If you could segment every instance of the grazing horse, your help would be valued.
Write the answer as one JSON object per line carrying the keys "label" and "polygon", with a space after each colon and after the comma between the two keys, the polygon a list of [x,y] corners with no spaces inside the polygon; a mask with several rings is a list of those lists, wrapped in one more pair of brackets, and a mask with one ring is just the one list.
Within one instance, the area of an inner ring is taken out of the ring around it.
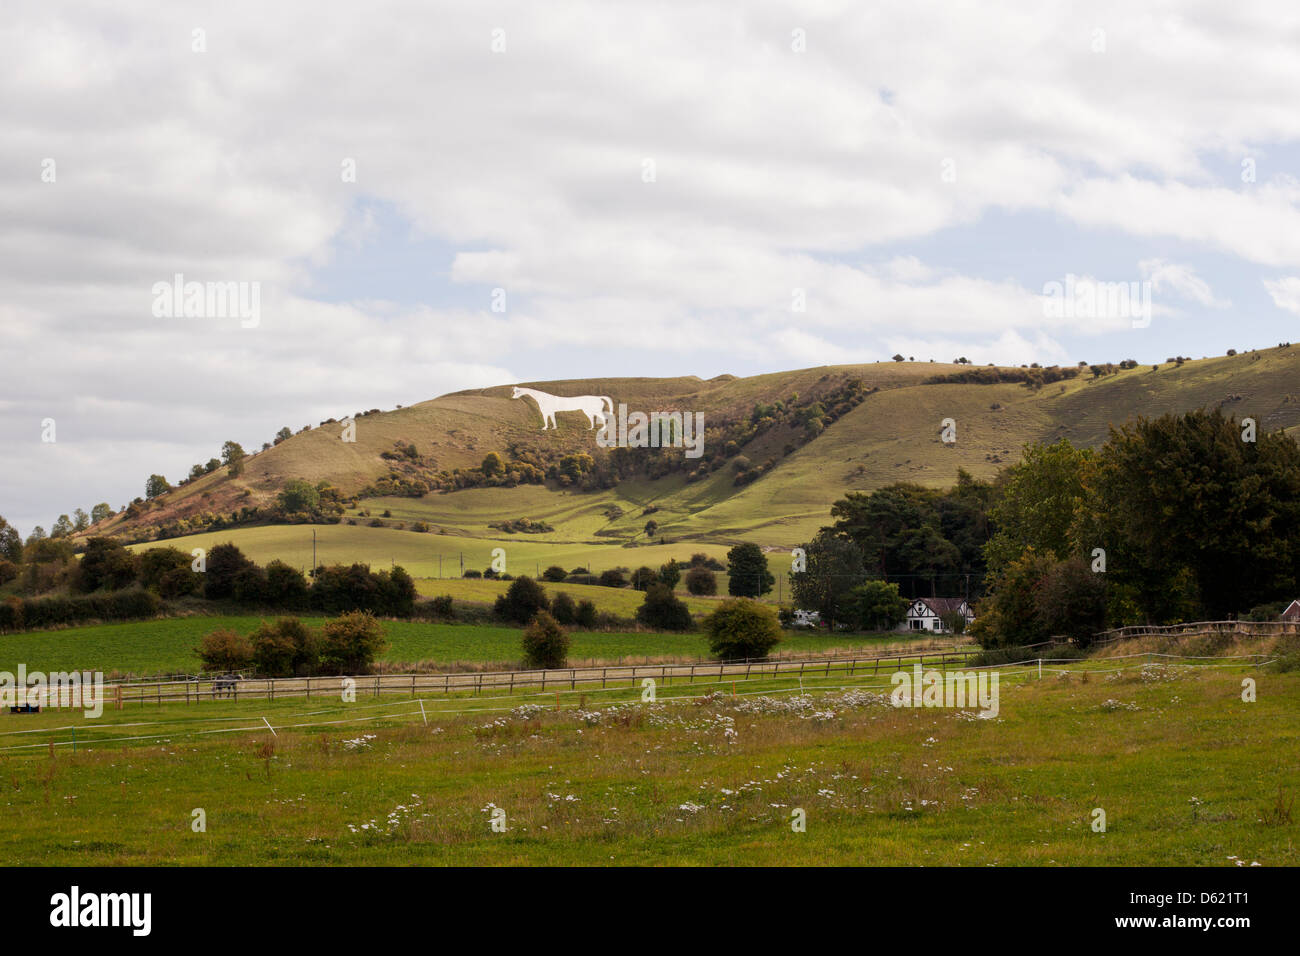
{"label": "grazing horse", "polygon": [[558,428],[555,417],[555,412],[576,410],[582,412],[589,419],[589,430],[595,427],[598,419],[602,425],[608,421],[614,410],[612,399],[607,396],[588,395],[569,397],[555,395],[534,389],[514,386],[512,398],[517,399],[527,396],[533,398],[542,414],[544,422],[543,429]]}
{"label": "grazing horse", "polygon": [[214,678],[212,682],[212,695],[214,699],[218,696],[225,696],[232,697],[236,694],[237,682],[244,680],[241,674],[226,674]]}

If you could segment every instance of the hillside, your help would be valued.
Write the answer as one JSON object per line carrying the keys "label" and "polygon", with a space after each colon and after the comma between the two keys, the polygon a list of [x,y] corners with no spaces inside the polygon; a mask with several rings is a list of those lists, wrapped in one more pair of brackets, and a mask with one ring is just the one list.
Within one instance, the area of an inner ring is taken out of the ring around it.
{"label": "hillside", "polygon": [[[1122,370],[1095,379],[1085,367],[1077,377],[1032,389],[1021,384],[924,384],[931,377],[971,371],[969,366],[909,362],[823,367],[749,377],[600,379],[523,383],[530,387],[561,395],[604,394],[634,410],[703,411],[709,428],[704,460],[682,462],[678,451],[662,457],[662,475],[635,472],[586,491],[562,481],[443,490],[436,482],[483,480],[479,468],[488,452],[498,452],[508,465],[530,462],[543,470],[572,453],[584,452],[600,463],[609,461],[580,412],[560,412],[558,429],[545,431],[533,401],[511,399],[511,385],[453,393],[407,408],[364,415],[356,420],[356,443],[343,443],[338,422],[322,424],[247,458],[244,474],[233,478],[222,468],[95,526],[88,532],[144,541],[166,531],[205,531],[194,546],[249,535],[268,542],[278,533],[266,527],[203,527],[204,517],[272,507],[285,482],[299,478],[335,486],[346,510],[341,524],[330,524],[331,540],[365,539],[365,559],[408,551],[415,522],[427,522],[435,534],[416,547],[424,554],[452,554],[476,541],[509,540],[528,558],[562,551],[577,560],[593,547],[648,545],[643,529],[650,514],[669,543],[692,542],[712,554],[741,539],[783,548],[802,542],[825,521],[831,502],[850,490],[870,490],[901,479],[936,487],[953,484],[959,467],[986,479],[1017,458],[1024,443],[1062,438],[1093,447],[1105,440],[1109,427],[1139,416],[1217,406],[1269,429],[1300,427],[1300,348],[1281,347],[1246,354]],[[750,437],[744,430],[755,406],[785,401],[788,411]],[[829,422],[814,438],[797,422],[812,404],[825,405]],[[510,534],[491,525],[520,518],[548,524],[553,530],[537,534]],[[956,422],[957,441],[946,445],[938,432],[945,417]],[[718,444],[741,432],[748,436],[727,454]],[[435,485],[423,496],[410,496],[411,481]],[[293,532],[298,558],[311,533]],[[392,514],[377,527],[366,527],[386,510]],[[413,444],[417,457],[400,453]]]}

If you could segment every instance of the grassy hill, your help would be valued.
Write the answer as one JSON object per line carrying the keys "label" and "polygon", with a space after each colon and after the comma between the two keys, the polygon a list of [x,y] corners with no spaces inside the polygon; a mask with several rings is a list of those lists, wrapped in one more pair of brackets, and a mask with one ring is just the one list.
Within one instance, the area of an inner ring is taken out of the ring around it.
{"label": "grassy hill", "polygon": [[[135,515],[119,514],[89,531],[138,538],[171,519],[271,504],[287,481],[297,478],[332,484],[350,501],[342,524],[316,525],[318,560],[403,564],[421,576],[436,576],[440,555],[445,576],[458,575],[461,554],[467,567],[485,567],[493,547],[506,547],[514,571],[528,573],[536,563],[602,568],[650,564],[700,551],[720,557],[731,544],[747,539],[778,550],[802,543],[827,519],[829,504],[849,490],[870,490],[901,479],[939,488],[954,483],[959,467],[986,479],[1017,458],[1026,442],[1063,438],[1092,447],[1104,441],[1109,428],[1137,417],[1219,406],[1239,417],[1252,416],[1266,429],[1300,427],[1300,348],[1281,347],[1245,354],[1131,369],[1095,378],[1085,369],[1075,378],[1034,389],[1018,384],[925,384],[930,378],[971,370],[966,366],[911,362],[813,368],[748,377],[600,379],[526,383],[554,394],[605,394],[633,409],[702,411],[711,430],[747,419],[755,406],[797,396],[805,404],[860,380],[865,397],[810,440],[790,423],[779,423],[741,445],[729,461],[697,481],[682,473],[626,479],[604,490],[578,491],[553,482],[432,492],[422,497],[365,497],[364,489],[404,466],[381,456],[413,443],[424,473],[477,469],[490,451],[509,459],[552,461],[577,451],[604,457],[581,413],[560,413],[558,429],[542,431],[540,414],[531,400],[512,400],[510,386],[458,392],[405,408],[358,417],[355,444],[340,441],[341,424],[328,422],[249,457],[243,474],[232,479],[223,468],[150,501]],[[258,559],[281,557],[301,567],[310,563],[311,526],[231,527],[173,541],[185,549],[233,539]],[[491,526],[520,517],[549,524],[554,530],[539,534],[511,534]],[[753,482],[737,486],[734,460],[739,457],[772,466]],[[940,438],[941,421],[948,417],[956,423],[957,441],[946,445]],[[650,516],[660,525],[653,541],[642,530]],[[416,521],[431,525],[432,534],[412,531]]]}

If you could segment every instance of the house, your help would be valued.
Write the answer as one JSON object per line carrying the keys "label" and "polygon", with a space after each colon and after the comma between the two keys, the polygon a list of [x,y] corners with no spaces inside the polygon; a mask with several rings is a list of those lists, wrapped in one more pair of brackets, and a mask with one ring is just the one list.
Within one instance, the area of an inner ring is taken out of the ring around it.
{"label": "house", "polygon": [[800,609],[795,609],[793,615],[792,626],[798,628],[818,628],[821,624],[820,612]]}
{"label": "house", "polygon": [[918,598],[913,600],[907,611],[905,620],[899,629],[909,631],[924,631],[938,633],[949,633],[942,620],[943,616],[955,612],[960,612],[965,618],[967,625],[974,620],[975,616],[967,602],[961,598]]}
{"label": "house", "polygon": [[1295,600],[1282,612],[1281,619],[1284,623],[1289,625],[1293,628],[1300,626],[1300,600]]}

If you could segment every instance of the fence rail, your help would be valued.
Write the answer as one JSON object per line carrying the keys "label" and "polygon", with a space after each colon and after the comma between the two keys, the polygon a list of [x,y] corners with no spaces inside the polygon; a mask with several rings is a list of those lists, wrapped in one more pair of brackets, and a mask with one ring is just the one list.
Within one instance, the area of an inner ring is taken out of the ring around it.
{"label": "fence rail", "polygon": [[1284,621],[1230,621],[1217,621],[1191,622],[1172,625],[1133,625],[1100,632],[1095,636],[1097,641],[1106,642],[1146,636],[1183,637],[1221,635],[1233,635],[1247,637],[1267,637],[1297,633],[1300,628],[1296,622]]}
{"label": "fence rail", "polygon": [[350,677],[331,676],[280,678],[249,678],[233,681],[219,677],[115,683],[105,687],[108,706],[146,705],[173,702],[196,703],[218,700],[276,699],[294,697],[338,698],[348,679],[357,697],[397,693],[405,696],[531,692],[575,690],[581,686],[633,684],[648,678],[665,685],[772,677],[800,678],[843,674],[850,676],[885,673],[918,663],[930,669],[965,663],[979,649],[954,649],[929,653],[918,652],[887,655],[753,661],[607,665],[519,671],[365,675]]}

